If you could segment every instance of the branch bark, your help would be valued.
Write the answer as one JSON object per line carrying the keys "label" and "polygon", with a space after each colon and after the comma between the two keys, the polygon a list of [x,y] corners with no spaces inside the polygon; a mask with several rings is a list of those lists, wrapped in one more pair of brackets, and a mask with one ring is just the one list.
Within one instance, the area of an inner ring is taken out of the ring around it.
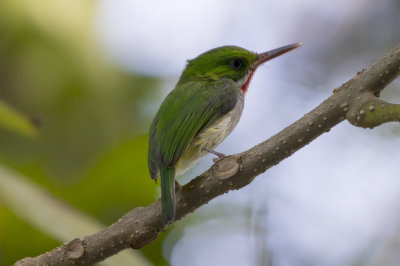
{"label": "branch bark", "polygon": [[[244,152],[229,156],[217,162],[208,170],[185,185],[177,192],[176,221],[217,197],[232,190],[241,188],[252,182],[254,178],[294,153],[337,124],[346,119],[355,126],[371,128],[389,121],[400,121],[400,111],[397,105],[387,103],[379,99],[379,93],[393,80],[400,74],[400,44],[395,48],[391,50],[368,70],[362,70],[353,78],[334,90],[332,95],[313,110],[271,138]],[[89,265],[100,261],[127,248],[139,249],[155,240],[160,232],[165,231],[161,216],[161,204],[159,199],[151,205],[135,208],[113,224],[99,232],[94,234],[75,239],[46,253],[33,258],[26,258],[19,261],[14,265]]]}

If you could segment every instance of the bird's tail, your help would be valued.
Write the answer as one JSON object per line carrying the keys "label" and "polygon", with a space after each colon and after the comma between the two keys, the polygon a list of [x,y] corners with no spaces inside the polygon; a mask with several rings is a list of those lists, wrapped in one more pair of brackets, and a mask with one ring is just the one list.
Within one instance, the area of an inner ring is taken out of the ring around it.
{"label": "bird's tail", "polygon": [[162,210],[163,222],[165,226],[167,224],[174,219],[175,215],[175,169],[173,168],[166,167],[162,166],[160,169],[161,181],[161,188],[162,206]]}

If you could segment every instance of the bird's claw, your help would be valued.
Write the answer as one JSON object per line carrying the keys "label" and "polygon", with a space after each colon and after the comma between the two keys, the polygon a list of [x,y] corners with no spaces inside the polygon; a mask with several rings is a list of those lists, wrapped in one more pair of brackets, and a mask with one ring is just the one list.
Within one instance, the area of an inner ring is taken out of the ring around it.
{"label": "bird's claw", "polygon": [[212,159],[214,163],[216,163],[220,161],[226,157],[228,156],[222,156],[220,157],[214,158]]}
{"label": "bird's claw", "polygon": [[175,192],[177,192],[182,189],[180,188],[182,187],[178,181],[176,179],[175,182]]}

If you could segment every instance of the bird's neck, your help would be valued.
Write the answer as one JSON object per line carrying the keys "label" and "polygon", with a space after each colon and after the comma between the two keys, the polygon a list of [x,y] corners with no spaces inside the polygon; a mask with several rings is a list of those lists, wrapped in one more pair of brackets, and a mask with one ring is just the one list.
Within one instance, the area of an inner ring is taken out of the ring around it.
{"label": "bird's neck", "polygon": [[248,87],[249,89],[250,82],[253,77],[253,75],[255,71],[251,71],[245,78],[247,78],[241,86],[240,89],[242,90],[243,94],[246,94]]}
{"label": "bird's neck", "polygon": [[247,92],[249,85],[255,71],[253,70],[248,73],[250,74],[248,74],[240,80],[238,81],[239,83],[240,88],[244,95]]}

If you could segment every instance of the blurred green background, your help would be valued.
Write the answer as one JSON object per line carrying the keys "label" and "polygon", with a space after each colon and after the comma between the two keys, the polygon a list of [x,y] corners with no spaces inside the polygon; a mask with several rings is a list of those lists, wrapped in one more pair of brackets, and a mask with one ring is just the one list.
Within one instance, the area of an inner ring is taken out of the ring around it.
{"label": "blurred green background", "polygon": [[[304,42],[304,47],[269,63],[258,70],[248,94],[243,117],[235,130],[218,149],[227,154],[239,152],[259,143],[288,125],[316,106],[338,86],[363,68],[367,68],[387,51],[399,43],[399,0],[357,0],[333,2],[313,0],[291,1],[203,1],[63,0],[2,0],[0,6],[0,265],[9,265],[26,256],[36,256],[75,237],[90,234],[115,221],[132,208],[149,204],[159,197],[158,186],[150,179],[147,168],[147,129],[159,103],[174,84],[186,60],[210,48],[227,44],[234,44],[256,51],[262,51],[298,41]],[[182,220],[167,233],[161,234],[157,240],[139,251],[127,250],[105,261],[102,265],[167,265],[166,259],[174,265],[266,265],[272,261],[274,266],[289,266],[398,265],[398,254],[394,264],[382,263],[380,258],[368,264],[371,254],[385,254],[381,249],[395,232],[400,220],[397,205],[400,195],[398,168],[399,124],[386,124],[371,131],[354,127],[345,122],[267,172],[247,187],[221,197]],[[400,80],[396,79],[383,93],[381,97],[392,102],[400,102]],[[189,179],[210,165],[210,155],[188,174]],[[398,244],[392,247],[397,255]]]}
{"label": "blurred green background", "polygon": [[[159,91],[159,80],[125,72],[104,60],[92,35],[92,1],[44,1],[3,0],[0,9],[0,165],[14,169],[25,176],[20,179],[29,187],[34,185],[25,182],[28,178],[41,186],[54,197],[108,225],[132,208],[149,204],[157,198],[157,186],[150,181],[147,166],[147,142],[146,129],[151,118],[141,112],[141,106]],[[26,256],[34,256],[63,243],[43,226],[41,231],[34,227],[29,218],[16,215],[6,202],[15,202],[21,190],[8,191],[12,188],[3,179],[0,185],[5,192],[0,195],[0,265],[9,265]],[[161,255],[161,241],[157,241],[142,250],[148,259],[160,266],[165,263]],[[22,207],[27,210],[33,207],[27,200]],[[10,179],[18,178],[10,174]]]}

